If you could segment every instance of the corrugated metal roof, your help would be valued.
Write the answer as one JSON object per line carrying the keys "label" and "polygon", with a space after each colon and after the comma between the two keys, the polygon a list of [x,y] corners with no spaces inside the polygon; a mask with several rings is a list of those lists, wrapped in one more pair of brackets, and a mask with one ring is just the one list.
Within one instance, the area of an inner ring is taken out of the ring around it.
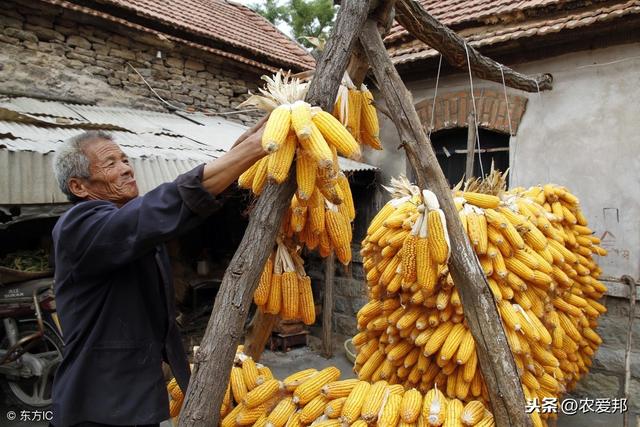
{"label": "corrugated metal roof", "polygon": [[340,167],[340,169],[344,171],[351,172],[362,171],[377,170],[378,168],[372,165],[341,157],[340,156],[338,160]]}
{"label": "corrugated metal roof", "polygon": [[[141,194],[165,182],[173,180],[178,175],[225,153],[244,131],[246,127],[222,118],[195,114],[176,114],[112,107],[102,107],[72,104],[23,98],[3,98],[0,102],[0,108],[21,114],[0,116],[0,205],[27,204],[66,203],[66,198],[57,186],[52,168],[53,154],[61,142],[90,128],[106,129],[132,160]],[[340,168],[345,171],[376,170],[373,166],[340,157]],[[42,118],[47,121],[32,121],[26,116]]]}

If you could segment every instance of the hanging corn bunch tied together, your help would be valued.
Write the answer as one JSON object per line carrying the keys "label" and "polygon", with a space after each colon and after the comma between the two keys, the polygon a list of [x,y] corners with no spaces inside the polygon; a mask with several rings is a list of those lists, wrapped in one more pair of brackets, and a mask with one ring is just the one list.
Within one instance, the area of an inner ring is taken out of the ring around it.
{"label": "hanging corn bunch tied together", "polygon": [[259,196],[268,180],[281,184],[287,177],[295,158],[297,190],[285,220],[285,231],[288,237],[294,237],[310,249],[317,249],[324,258],[334,251],[340,262],[346,265],[351,261],[351,223],[356,216],[348,179],[340,169],[338,155],[357,160],[361,155],[360,145],[344,126],[332,115],[303,101],[307,89],[306,84],[278,72],[273,78],[263,77],[267,82],[266,89],[260,89],[261,95],[254,95],[244,103],[259,106],[270,113],[262,138],[263,148],[270,154],[248,169],[239,179],[239,186],[250,190]]}
{"label": "hanging corn bunch tied together", "polygon": [[[301,320],[309,326],[315,322],[315,310],[310,278],[306,275],[302,259],[299,255],[297,247],[292,249],[278,237],[276,248],[268,259],[263,270],[258,286],[254,294],[254,301],[261,311],[271,314],[278,315],[285,320]],[[294,245],[290,241],[288,245]]]}
{"label": "hanging corn bunch tied together", "polygon": [[366,145],[376,150],[382,150],[382,146],[379,138],[379,123],[372,93],[368,89],[366,85],[362,84],[359,89],[355,86],[346,72],[338,92],[338,96],[334,108],[333,114],[348,130],[355,139],[361,144]]}
{"label": "hanging corn bunch tied together", "polygon": [[[454,398],[448,398],[437,387],[429,390],[424,394],[414,388],[405,390],[403,386],[382,380],[372,383],[355,379],[340,379],[341,373],[337,368],[331,366],[321,370],[311,368],[293,373],[281,381],[275,378],[267,367],[255,362],[243,353],[240,345],[234,364],[220,411],[221,427],[244,426],[267,427],[300,427],[308,425],[326,427],[354,426],[359,427],[373,426],[388,427],[415,425],[471,426],[494,427],[493,416],[481,401],[475,400],[466,403]],[[167,387],[173,402],[183,401],[182,392],[172,379]],[[172,418],[179,414],[180,404],[172,406]]]}
{"label": "hanging corn bunch tied together", "polygon": [[[463,192],[454,188],[454,200],[464,228],[486,275],[504,325],[507,338],[515,359],[527,399],[557,398],[574,387],[579,378],[589,370],[594,353],[602,341],[595,331],[598,316],[607,310],[599,301],[607,288],[598,279],[601,271],[592,256],[607,254],[588,226],[576,197],[563,187],[551,185],[505,190],[505,175],[493,170],[486,179],[468,182]],[[449,397],[466,402],[476,399],[488,405],[488,394],[478,364],[474,339],[466,323],[460,296],[447,267],[448,239],[444,218],[432,193],[421,191],[403,179],[392,181],[393,199],[384,206],[372,222],[361,247],[370,301],[359,311],[357,319],[360,332],[352,339],[358,350],[355,367],[360,379],[373,382],[382,380],[416,388],[424,393],[436,385]],[[534,413],[532,417],[535,426],[544,425],[551,414]]]}

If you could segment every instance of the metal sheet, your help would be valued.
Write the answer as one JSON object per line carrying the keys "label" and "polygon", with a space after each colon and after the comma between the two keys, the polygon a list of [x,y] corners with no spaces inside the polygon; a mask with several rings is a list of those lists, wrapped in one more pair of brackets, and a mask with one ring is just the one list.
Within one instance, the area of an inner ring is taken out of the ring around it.
{"label": "metal sheet", "polygon": [[338,161],[340,166],[340,169],[346,172],[366,171],[371,170],[376,170],[380,168],[364,163],[345,158],[339,157]]}
{"label": "metal sheet", "polygon": [[52,101],[44,101],[31,98],[21,97],[17,98],[8,98],[0,99],[0,107],[9,109],[16,112],[40,116],[42,115],[46,116],[59,117],[71,119],[78,121],[85,121],[85,119],[63,103]]}

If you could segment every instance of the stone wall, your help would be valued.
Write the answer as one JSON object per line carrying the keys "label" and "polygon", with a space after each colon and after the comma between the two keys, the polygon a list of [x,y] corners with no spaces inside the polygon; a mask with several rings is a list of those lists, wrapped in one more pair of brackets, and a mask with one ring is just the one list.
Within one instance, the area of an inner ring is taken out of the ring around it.
{"label": "stone wall", "polygon": [[[165,108],[128,64],[133,65],[163,99],[180,108],[205,109],[212,112],[230,112],[248,97],[248,90],[255,90],[264,71],[241,64],[198,49],[178,45],[145,32],[132,30],[100,19],[31,0],[21,1],[0,0],[0,94],[21,95],[104,105],[161,110]],[[249,124],[255,121],[256,113],[230,115],[226,117]]]}
{"label": "stone wall", "polygon": [[[584,377],[572,394],[579,396],[587,396],[591,398],[611,398],[624,396],[625,361],[626,340],[629,322],[629,300],[625,298],[612,297],[608,296],[604,298],[603,304],[607,306],[607,313],[600,317],[597,331],[604,341],[596,353],[591,370],[588,375]],[[630,394],[631,398],[629,404],[631,410],[640,415],[640,310],[636,304],[632,335],[631,371]]]}

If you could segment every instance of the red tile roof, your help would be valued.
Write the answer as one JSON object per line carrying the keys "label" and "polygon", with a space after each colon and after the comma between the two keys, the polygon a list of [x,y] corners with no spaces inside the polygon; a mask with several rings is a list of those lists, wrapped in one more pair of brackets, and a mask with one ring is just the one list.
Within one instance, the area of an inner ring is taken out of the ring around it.
{"label": "red tile roof", "polygon": [[[640,0],[629,0],[611,4],[578,8],[573,8],[562,13],[553,13],[567,1],[551,0],[527,0],[523,1],[507,0],[499,0],[488,2],[477,0],[419,0],[428,12],[456,31],[468,41],[470,45],[476,48],[517,39],[532,37],[590,26],[596,23],[610,22],[628,15],[640,15]],[[388,50],[395,64],[408,63],[438,55],[436,51],[412,36],[400,25],[396,24],[385,39]],[[537,8],[552,8],[545,13],[527,14]]]}
{"label": "red tile roof", "polygon": [[232,47],[234,52],[254,60],[285,68],[291,68],[297,71],[311,69],[316,65],[313,57],[300,45],[289,38],[264,18],[247,7],[227,0],[99,0],[103,4],[114,6],[132,12],[137,15],[192,34],[201,38],[210,39],[218,44],[218,49],[220,43]]}

